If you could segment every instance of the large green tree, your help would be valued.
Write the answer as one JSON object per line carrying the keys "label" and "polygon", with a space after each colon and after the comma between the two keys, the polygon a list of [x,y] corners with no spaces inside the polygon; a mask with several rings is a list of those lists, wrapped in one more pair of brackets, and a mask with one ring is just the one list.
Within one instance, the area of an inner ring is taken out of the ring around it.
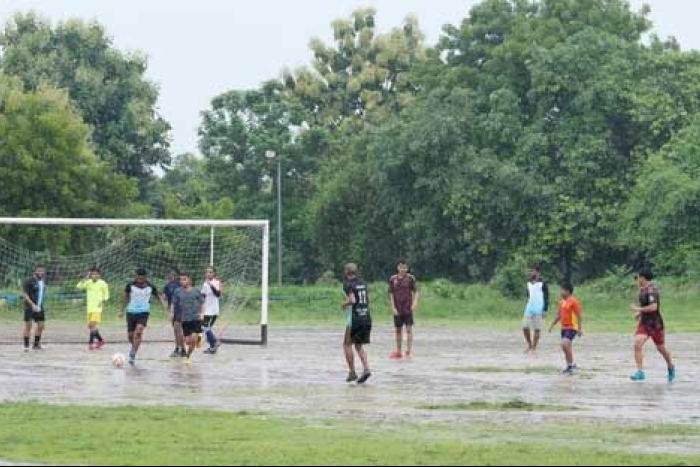
{"label": "large green tree", "polygon": [[[89,144],[89,127],[84,123],[65,91],[40,86],[34,91],[24,92],[20,81],[0,74],[0,191],[0,210],[4,216],[49,217],[107,217],[133,215],[141,213],[134,201],[138,191],[135,183],[124,176],[115,174],[112,166],[96,157]],[[52,251],[61,251],[71,245],[70,241],[75,239],[66,229],[62,235],[49,235],[35,232],[35,237],[18,239],[27,246],[42,250],[48,246]]]}
{"label": "large green tree", "polygon": [[169,145],[169,124],[157,114],[156,104],[158,93],[156,86],[145,79],[146,59],[140,54],[124,53],[117,49],[101,25],[74,19],[61,22],[54,26],[34,13],[17,13],[0,34],[0,70],[8,74],[20,77],[27,92],[37,90],[43,83],[67,90],[84,120],[91,128],[91,140],[96,154],[103,160],[112,164],[118,173],[134,177],[144,183],[152,177],[152,167],[166,165],[170,162]]}

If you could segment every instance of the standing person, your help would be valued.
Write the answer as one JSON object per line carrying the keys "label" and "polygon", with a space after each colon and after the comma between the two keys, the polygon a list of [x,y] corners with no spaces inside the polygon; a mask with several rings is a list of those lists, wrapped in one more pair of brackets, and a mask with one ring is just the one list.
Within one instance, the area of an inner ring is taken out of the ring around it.
{"label": "standing person", "polygon": [[[542,324],[548,310],[549,293],[547,284],[542,280],[539,265],[534,265],[528,272],[529,278],[527,285],[528,298],[524,312],[523,323],[523,332],[527,345],[526,353],[535,353],[540,339]],[[531,336],[531,330],[534,330],[534,335]]]}
{"label": "standing person", "polygon": [[220,346],[220,342],[214,333],[213,327],[220,313],[220,299],[222,291],[222,284],[217,275],[216,269],[212,266],[206,268],[205,279],[201,289],[201,293],[204,297],[204,316],[202,325],[202,329],[206,337],[209,347],[203,352],[209,354],[215,354]]}
{"label": "standing person", "polygon": [[45,325],[45,316],[44,301],[46,293],[45,268],[41,265],[37,265],[34,269],[33,275],[23,282],[23,298],[25,306],[24,313],[24,325],[23,336],[24,352],[28,352],[32,326],[32,322],[36,322],[36,327],[32,349],[35,350],[42,350],[41,339]]}
{"label": "standing person", "polygon": [[191,275],[186,272],[181,272],[179,278],[181,286],[174,292],[172,308],[180,310],[181,325],[185,341],[187,345],[187,350],[184,356],[186,363],[189,363],[192,354],[197,344],[197,337],[202,331],[202,326],[204,298],[200,291],[192,287]]}
{"label": "standing person", "polygon": [[565,358],[566,366],[562,373],[572,375],[576,367],[573,354],[573,342],[576,337],[582,335],[582,309],[579,301],[573,295],[573,285],[569,283],[565,283],[561,285],[561,299],[559,303],[557,316],[551,324],[549,330],[550,333],[554,326],[561,321],[561,345]]}
{"label": "standing person", "polygon": [[667,363],[667,378],[669,383],[674,381],[676,376],[675,369],[670,352],[665,348],[665,327],[660,308],[660,292],[651,282],[654,276],[651,268],[645,267],[640,269],[637,275],[637,283],[639,287],[639,306],[633,304],[629,307],[638,321],[634,344],[634,353],[637,370],[629,377],[634,381],[643,381],[645,377],[643,362],[643,347],[650,337],[659,352]]}
{"label": "standing person", "polygon": [[415,277],[409,273],[409,264],[402,260],[397,263],[396,272],[389,280],[389,289],[390,309],[393,314],[396,344],[396,350],[390,354],[390,358],[394,359],[398,359],[402,358],[402,344],[403,338],[402,333],[404,325],[406,328],[406,347],[405,358],[411,358],[412,354],[414,315],[418,303],[417,282]]}
{"label": "standing person", "polygon": [[159,294],[157,288],[148,281],[147,276],[147,270],[140,268],[135,271],[135,279],[126,285],[122,301],[123,305],[121,316],[126,312],[127,329],[129,342],[131,343],[131,348],[129,352],[129,363],[134,366],[136,359],[136,355],[142,341],[143,332],[147,324],[149,318],[151,307],[151,299],[154,298],[160,301],[164,311],[166,310],[166,303]]}
{"label": "standing person", "polygon": [[[345,299],[341,305],[341,309],[345,310],[347,306],[352,308],[350,322],[346,327],[344,339],[344,351],[349,372],[346,382],[357,381],[358,385],[364,383],[371,375],[367,354],[363,346],[369,344],[372,324],[369,306],[369,295],[367,285],[358,276],[358,266],[353,263],[348,263],[344,269],[345,282],[343,288]],[[362,363],[363,372],[359,379],[355,370],[353,345]]]}
{"label": "standing person", "polygon": [[168,277],[169,281],[163,288],[163,295],[167,303],[168,310],[170,311],[170,318],[174,334],[175,350],[171,353],[170,357],[186,357],[185,341],[183,333],[181,311],[178,307],[173,308],[172,305],[175,292],[181,287],[181,274],[177,268],[173,268]]}
{"label": "standing person", "polygon": [[109,289],[108,285],[101,277],[101,271],[96,266],[90,269],[86,278],[78,282],[77,288],[86,291],[86,295],[87,317],[89,333],[89,350],[100,349],[105,343],[99,331],[99,324],[101,320],[104,305],[109,299]]}

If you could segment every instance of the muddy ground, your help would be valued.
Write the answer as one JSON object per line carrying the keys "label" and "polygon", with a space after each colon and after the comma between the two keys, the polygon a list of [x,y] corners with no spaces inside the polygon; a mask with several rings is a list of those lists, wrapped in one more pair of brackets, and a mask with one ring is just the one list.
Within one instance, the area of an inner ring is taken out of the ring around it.
{"label": "muddy ground", "polygon": [[[369,352],[373,375],[364,386],[345,383],[346,370],[341,349],[342,328],[271,328],[267,347],[224,345],[216,355],[195,354],[190,366],[168,356],[174,346],[166,341],[170,332],[163,322],[148,327],[136,366],[117,369],[110,364],[113,353],[128,353],[121,326],[102,330],[109,343],[101,350],[89,351],[86,344],[59,344],[81,334],[75,325],[54,325],[46,331],[43,350],[24,353],[19,342],[0,345],[0,399],[6,401],[37,401],[60,404],[122,405],[126,404],[203,406],[222,410],[258,412],[309,419],[342,418],[451,422],[541,420],[549,417],[651,423],[677,423],[700,424],[700,400],[697,381],[700,376],[699,335],[672,334],[666,342],[677,360],[677,381],[668,385],[664,363],[650,342],[646,348],[647,380],[641,384],[628,380],[633,368],[632,335],[590,334],[574,343],[579,371],[574,377],[559,374],[563,361],[556,332],[545,335],[537,356],[523,354],[524,344],[520,332],[453,329],[446,327],[416,327],[414,358],[397,361],[388,359],[393,343],[393,331],[389,326],[375,328]],[[512,401],[546,405],[579,407],[577,411],[534,411],[450,410],[452,404],[476,402],[506,403]],[[426,409],[427,405],[440,406],[440,410]],[[254,337],[256,328],[245,330]]]}

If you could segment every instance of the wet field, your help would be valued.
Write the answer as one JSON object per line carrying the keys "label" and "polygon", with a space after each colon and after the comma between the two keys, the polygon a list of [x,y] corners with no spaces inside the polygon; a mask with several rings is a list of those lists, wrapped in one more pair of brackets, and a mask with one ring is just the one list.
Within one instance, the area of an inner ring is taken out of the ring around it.
{"label": "wet field", "polygon": [[[89,351],[86,344],[60,344],[76,332],[72,327],[56,325],[47,331],[44,350],[23,353],[20,344],[0,344],[0,399],[7,401],[35,401],[58,404],[131,405],[190,405],[230,411],[244,411],[307,419],[348,418],[410,422],[438,421],[464,425],[474,421],[507,422],[545,420],[549,417],[639,423],[675,423],[700,424],[700,399],[696,385],[700,376],[699,337],[695,335],[671,334],[666,340],[677,361],[677,380],[672,384],[667,383],[665,364],[650,342],[646,347],[647,381],[640,383],[628,380],[633,368],[632,336],[593,333],[574,343],[579,370],[573,377],[560,374],[563,363],[557,333],[545,334],[537,356],[523,354],[524,342],[518,329],[511,332],[434,327],[417,329],[413,359],[389,360],[394,331],[389,327],[375,328],[369,352],[373,375],[364,386],[345,383],[346,369],[341,348],[342,328],[271,328],[267,347],[224,345],[215,356],[197,352],[189,365],[168,355],[174,347],[167,341],[168,331],[165,324],[149,327],[135,367],[114,368],[110,356],[128,351],[126,343],[108,343],[124,336],[121,327],[103,330],[108,344],[100,350]],[[509,402],[564,407],[556,411],[450,410],[456,404]],[[574,412],[565,407],[578,407]]]}

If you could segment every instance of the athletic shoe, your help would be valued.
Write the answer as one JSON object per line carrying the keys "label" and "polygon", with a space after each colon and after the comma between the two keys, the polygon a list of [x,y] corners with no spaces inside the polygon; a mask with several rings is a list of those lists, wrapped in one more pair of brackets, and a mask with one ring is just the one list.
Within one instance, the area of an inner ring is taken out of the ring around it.
{"label": "athletic shoe", "polygon": [[400,352],[396,352],[396,351],[391,353],[389,358],[392,359],[400,359],[402,358],[402,354]]}
{"label": "athletic shoe", "polygon": [[574,373],[575,366],[571,365],[568,365],[562,372],[562,374],[572,376]]}
{"label": "athletic shoe", "polygon": [[368,380],[371,375],[371,372],[367,371],[362,374],[357,381],[358,384],[362,384]]}
{"label": "athletic shoe", "polygon": [[411,359],[412,357],[412,353],[408,351],[406,351],[404,357],[408,359]]}
{"label": "athletic shoe", "polygon": [[179,349],[175,349],[170,355],[171,358],[175,358],[180,356],[184,356]]}
{"label": "athletic shoe", "polygon": [[668,368],[668,382],[671,383],[675,380],[675,375],[676,377],[675,370],[675,366],[673,366]]}
{"label": "athletic shoe", "polygon": [[97,348],[97,344],[95,343],[90,343],[89,346],[89,350],[95,350]]}
{"label": "athletic shoe", "polygon": [[29,352],[29,350],[30,350],[28,346],[24,346],[23,349],[24,352]]}
{"label": "athletic shoe", "polygon": [[105,341],[103,340],[97,342],[96,347],[97,349],[101,349],[105,344]]}
{"label": "athletic shoe", "polygon": [[39,342],[38,344],[34,344],[32,347],[33,350],[43,350],[43,348],[41,344]]}
{"label": "athletic shoe", "polygon": [[644,381],[645,379],[645,374],[643,371],[637,370],[636,372],[629,376],[632,381]]}
{"label": "athletic shoe", "polygon": [[352,382],[357,380],[358,378],[357,374],[354,372],[349,372],[349,373],[346,379],[346,382]]}
{"label": "athletic shoe", "polygon": [[128,360],[130,365],[135,365],[136,359],[136,353],[132,351],[130,351],[129,354],[129,360]]}
{"label": "athletic shoe", "polygon": [[216,354],[217,350],[217,348],[216,346],[214,347],[210,347],[204,350],[203,353],[208,354]]}
{"label": "athletic shoe", "polygon": [[183,357],[187,357],[187,353],[185,349],[181,349],[179,352],[179,356],[185,358]]}
{"label": "athletic shoe", "polygon": [[186,365],[190,365],[191,363],[191,361],[189,357],[185,356],[183,360],[184,364]]}

